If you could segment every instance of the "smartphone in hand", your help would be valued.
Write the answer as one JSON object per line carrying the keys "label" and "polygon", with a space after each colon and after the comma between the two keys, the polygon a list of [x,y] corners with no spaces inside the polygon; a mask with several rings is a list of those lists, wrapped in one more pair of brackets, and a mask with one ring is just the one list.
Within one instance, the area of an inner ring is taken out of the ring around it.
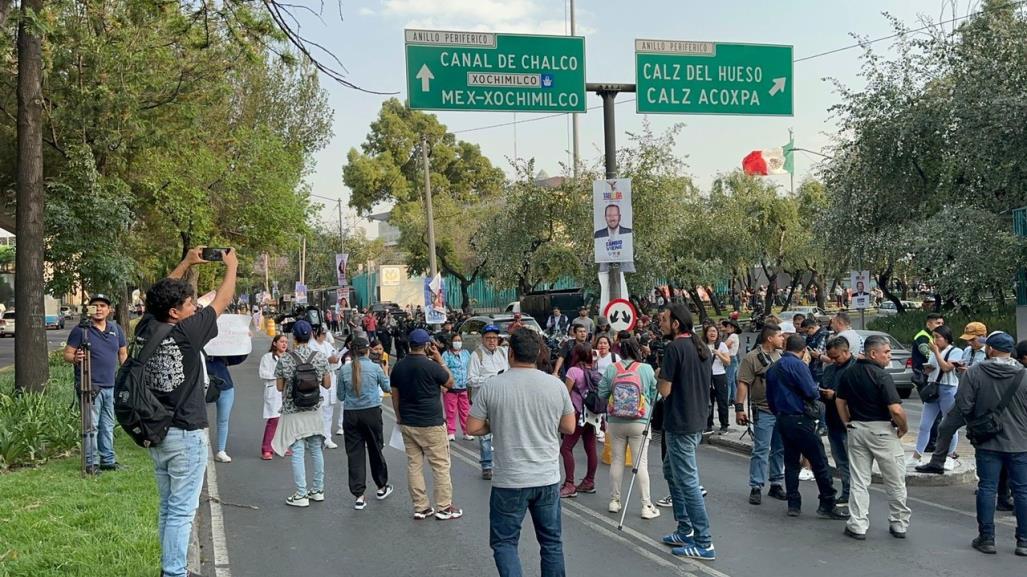
{"label": "smartphone in hand", "polygon": [[202,249],[201,254],[201,258],[206,261],[223,261],[224,254],[231,250],[230,248],[217,248],[207,247]]}

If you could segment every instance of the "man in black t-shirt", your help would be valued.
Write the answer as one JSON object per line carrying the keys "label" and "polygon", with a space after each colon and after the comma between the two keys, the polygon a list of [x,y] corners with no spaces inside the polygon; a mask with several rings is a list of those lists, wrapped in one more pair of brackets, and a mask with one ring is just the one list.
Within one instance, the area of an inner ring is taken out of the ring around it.
{"label": "man in black t-shirt", "polygon": [[[415,509],[414,518],[421,521],[433,515],[440,520],[457,519],[464,513],[452,502],[451,466],[447,432],[441,396],[442,390],[452,388],[454,381],[442,358],[441,354],[431,342],[431,336],[425,329],[415,329],[409,335],[410,352],[392,370],[390,377],[392,385],[392,403],[402,435],[408,460],[408,486]],[[433,508],[427,496],[423,472],[425,458],[432,469],[435,505],[439,508]]]}
{"label": "man in black t-shirt", "polygon": [[910,510],[906,503],[904,451],[900,440],[908,430],[906,416],[901,406],[901,402],[891,377],[884,369],[891,362],[891,348],[887,337],[873,334],[864,341],[864,359],[860,359],[840,376],[836,400],[839,416],[848,428],[849,462],[851,478],[850,515],[844,534],[862,541],[868,528],[869,494],[873,462],[877,461],[889,498],[889,517],[890,533],[896,538],[905,538],[910,518]]}
{"label": "man in black t-shirt", "polygon": [[576,344],[588,342],[588,330],[582,325],[572,325],[572,331],[573,339],[567,340],[562,343],[557,361],[553,371],[553,375],[558,377],[562,380],[566,377],[566,373],[571,365],[571,357]]}
{"label": "man in black t-shirt", "polygon": [[158,532],[162,554],[162,570],[164,575],[179,577],[187,575],[187,558],[192,525],[203,483],[208,451],[208,436],[202,349],[218,333],[216,318],[224,312],[234,297],[238,261],[234,249],[224,249],[222,259],[226,267],[225,276],[210,305],[198,312],[193,286],[183,278],[192,265],[208,262],[201,257],[203,246],[189,251],[181,263],[165,278],[158,281],[146,292],[146,313],[139,322],[135,334],[136,347],[141,347],[163,322],[173,327],[145,365],[144,382],[173,416],[171,427],[163,442],[148,449],[154,462],[159,499]]}

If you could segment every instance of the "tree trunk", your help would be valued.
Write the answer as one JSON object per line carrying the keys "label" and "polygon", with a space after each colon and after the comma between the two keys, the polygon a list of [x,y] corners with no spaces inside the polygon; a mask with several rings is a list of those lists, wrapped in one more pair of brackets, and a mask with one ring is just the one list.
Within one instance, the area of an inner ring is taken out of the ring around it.
{"label": "tree trunk", "polygon": [[816,288],[816,306],[822,310],[826,309],[826,292],[823,280],[818,270],[810,266],[806,267],[810,270],[811,274],[810,284]]}
{"label": "tree trunk", "polygon": [[44,0],[21,0],[22,19],[18,29],[17,130],[16,239],[17,237],[15,292],[18,330],[15,335],[16,362],[15,367],[15,383],[18,390],[42,391],[49,377],[48,352],[44,321],[45,314],[44,297],[44,215],[45,193],[43,182],[42,127],[42,60],[41,39],[31,24],[33,17],[41,17]]}
{"label": "tree trunk", "polygon": [[710,298],[711,305],[713,306],[715,314],[719,316],[723,314],[723,307],[719,300],[718,296],[716,294],[713,290],[709,290],[708,294]]}
{"label": "tree trunk", "polygon": [[888,286],[890,283],[891,277],[893,270],[893,266],[890,262],[888,266],[882,273],[877,276],[878,287],[882,290],[884,296],[896,305],[896,310],[898,314],[903,314],[905,311],[905,307],[899,298],[890,291]]}
{"label": "tree trunk", "polygon": [[693,283],[688,283],[688,287],[692,287],[688,292],[688,294],[697,309],[700,322],[706,322],[709,318],[705,305],[696,289],[697,285]]}
{"label": "tree trunk", "polygon": [[469,280],[463,279],[458,279],[460,284],[461,302],[461,310],[468,310],[469,305],[470,305],[469,288],[473,283],[473,279]]}
{"label": "tree trunk", "polygon": [[787,310],[791,305],[796,289],[801,282],[801,271],[795,271],[791,273],[792,277],[786,299],[783,305],[783,310]]}
{"label": "tree trunk", "polygon": [[131,317],[132,299],[132,290],[128,283],[123,283],[122,288],[120,302],[117,307],[116,312],[116,322],[125,330],[126,339],[131,339],[133,335],[129,333],[129,322]]}

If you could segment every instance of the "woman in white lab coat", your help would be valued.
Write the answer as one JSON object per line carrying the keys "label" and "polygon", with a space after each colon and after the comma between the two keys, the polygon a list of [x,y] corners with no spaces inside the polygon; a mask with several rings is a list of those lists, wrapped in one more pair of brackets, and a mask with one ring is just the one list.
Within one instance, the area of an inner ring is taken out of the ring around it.
{"label": "woman in white lab coat", "polygon": [[[312,349],[323,353],[328,360],[331,385],[330,389],[321,388],[322,404],[322,416],[324,427],[324,448],[335,449],[339,445],[332,441],[332,428],[335,410],[340,404],[337,398],[337,371],[341,366],[341,354],[334,347],[334,338],[322,323],[314,328],[314,339],[307,345]],[[342,418],[340,414],[340,429]]]}
{"label": "woman in white lab coat", "polygon": [[279,421],[282,403],[282,393],[277,389],[276,384],[275,370],[279,359],[288,349],[288,338],[283,334],[279,334],[272,340],[270,351],[262,357],[259,368],[259,376],[263,383],[264,387],[263,417],[266,421],[261,450],[263,460],[272,460],[271,444]]}

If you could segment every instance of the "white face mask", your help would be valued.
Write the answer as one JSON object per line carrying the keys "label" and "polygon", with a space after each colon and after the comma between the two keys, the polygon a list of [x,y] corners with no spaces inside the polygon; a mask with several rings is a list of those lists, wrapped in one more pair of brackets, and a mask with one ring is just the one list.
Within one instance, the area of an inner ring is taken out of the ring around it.
{"label": "white face mask", "polygon": [[451,344],[453,349],[458,351],[462,349],[462,342],[460,341],[455,341]]}

